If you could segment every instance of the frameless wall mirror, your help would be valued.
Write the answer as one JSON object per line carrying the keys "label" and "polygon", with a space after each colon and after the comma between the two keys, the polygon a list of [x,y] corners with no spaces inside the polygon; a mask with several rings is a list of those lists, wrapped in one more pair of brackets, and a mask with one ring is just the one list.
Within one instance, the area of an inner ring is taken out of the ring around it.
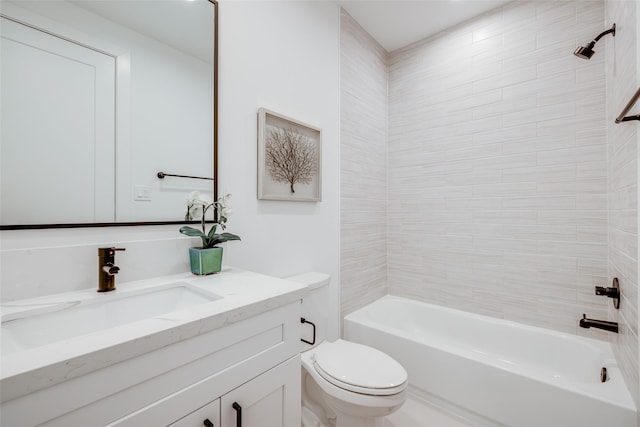
{"label": "frameless wall mirror", "polygon": [[216,198],[217,106],[217,4],[214,0],[4,0],[0,6],[1,125],[0,146],[0,229],[12,229],[172,223],[184,221],[186,195],[195,189]]}

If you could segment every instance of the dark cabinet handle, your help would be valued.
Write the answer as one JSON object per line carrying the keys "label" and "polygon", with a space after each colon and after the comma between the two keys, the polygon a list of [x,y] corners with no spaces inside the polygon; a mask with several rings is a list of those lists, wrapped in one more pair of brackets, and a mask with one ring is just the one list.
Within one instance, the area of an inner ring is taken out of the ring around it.
{"label": "dark cabinet handle", "polygon": [[205,427],[214,427],[214,425],[209,419],[205,419],[203,423]]}
{"label": "dark cabinet handle", "polygon": [[309,321],[304,318],[301,318],[301,323],[304,324],[310,324],[313,328],[313,334],[312,341],[309,341],[302,338],[301,339],[302,342],[312,345],[315,345],[316,337],[316,325],[312,322]]}
{"label": "dark cabinet handle", "polygon": [[236,410],[236,427],[242,427],[242,407],[236,402],[235,401],[232,405],[233,409]]}

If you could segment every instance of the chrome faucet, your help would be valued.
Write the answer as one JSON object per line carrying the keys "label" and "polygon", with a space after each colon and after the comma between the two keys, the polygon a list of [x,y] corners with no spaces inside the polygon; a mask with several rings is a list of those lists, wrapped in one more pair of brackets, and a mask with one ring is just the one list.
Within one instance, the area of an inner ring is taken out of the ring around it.
{"label": "chrome faucet", "polygon": [[119,273],[120,268],[115,265],[115,251],[123,251],[126,249],[124,248],[107,247],[109,248],[98,248],[98,292],[107,292],[115,290],[115,275]]}
{"label": "chrome faucet", "polygon": [[583,328],[588,328],[592,327],[605,330],[612,332],[619,333],[619,327],[617,322],[613,322],[601,320],[591,319],[587,318],[583,312],[583,318],[579,322],[579,326]]}

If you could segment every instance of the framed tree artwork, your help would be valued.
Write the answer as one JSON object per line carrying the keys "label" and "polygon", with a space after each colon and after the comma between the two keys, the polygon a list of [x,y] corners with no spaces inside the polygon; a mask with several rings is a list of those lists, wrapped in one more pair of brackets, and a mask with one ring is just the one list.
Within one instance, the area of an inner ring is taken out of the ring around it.
{"label": "framed tree artwork", "polygon": [[262,108],[258,112],[258,199],[271,200],[304,201],[311,201],[316,202],[321,200],[321,129]]}

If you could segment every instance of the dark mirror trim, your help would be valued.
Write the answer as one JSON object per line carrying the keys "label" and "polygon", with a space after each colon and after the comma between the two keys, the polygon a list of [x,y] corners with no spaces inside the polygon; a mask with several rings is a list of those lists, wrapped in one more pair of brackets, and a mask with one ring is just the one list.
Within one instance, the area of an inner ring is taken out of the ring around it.
{"label": "dark mirror trim", "polygon": [[[213,100],[214,104],[213,129],[213,186],[214,200],[218,200],[218,160],[218,74],[218,33],[219,11],[217,0],[207,0],[214,6],[214,41],[213,45],[214,53],[214,63]],[[144,221],[142,222],[82,223],[54,224],[33,224],[11,225],[0,225],[0,230],[18,230],[41,229],[76,228],[93,227],[136,226],[159,225],[184,224],[198,224],[201,222],[195,221]]]}
{"label": "dark mirror trim", "polygon": [[188,224],[200,224],[200,221],[158,221],[156,222],[150,221],[148,222],[123,222],[101,223],[75,223],[53,224],[35,224],[13,225],[6,225],[0,226],[0,230],[23,230],[46,229],[77,228],[104,227],[138,226],[155,225]]}

